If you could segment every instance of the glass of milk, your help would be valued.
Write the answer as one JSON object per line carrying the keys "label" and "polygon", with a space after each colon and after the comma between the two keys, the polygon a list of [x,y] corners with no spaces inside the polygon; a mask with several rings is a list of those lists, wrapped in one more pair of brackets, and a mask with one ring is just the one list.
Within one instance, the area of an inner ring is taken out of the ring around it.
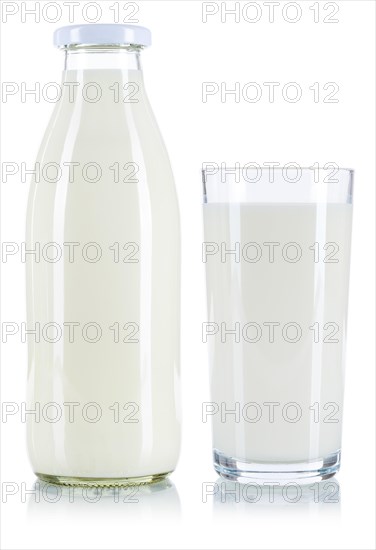
{"label": "glass of milk", "polygon": [[206,267],[208,318],[202,327],[202,337],[209,347],[211,401],[203,404],[203,421],[212,420],[214,468],[222,477],[238,480],[261,480],[271,482],[310,482],[334,476],[340,466],[344,381],[344,369],[352,213],[353,171],[332,166],[326,169],[314,167],[303,169],[296,166],[283,169],[239,167],[232,169],[210,165],[203,172],[204,196],[204,240],[201,256]]}

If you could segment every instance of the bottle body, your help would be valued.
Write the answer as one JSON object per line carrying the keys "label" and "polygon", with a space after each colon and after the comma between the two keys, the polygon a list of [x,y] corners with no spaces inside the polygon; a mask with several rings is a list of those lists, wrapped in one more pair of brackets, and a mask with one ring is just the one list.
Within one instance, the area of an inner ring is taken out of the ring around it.
{"label": "bottle body", "polygon": [[[28,326],[40,323],[41,341],[29,340],[28,407],[40,410],[39,418],[28,418],[28,448],[34,471],[42,477],[46,475],[58,478],[113,479],[147,478],[171,472],[176,466],[180,442],[179,384],[180,246],[178,207],[169,160],[146,96],[140,70],[100,68],[68,70],[63,73],[63,83],[79,83],[72,101],[72,86],[67,85],[53,115],[39,154],[41,180],[32,182],[28,206],[27,243],[30,250],[39,244],[45,251],[38,262],[27,258]],[[59,177],[55,183],[42,168],[59,164]],[[100,100],[92,101],[95,95],[100,90]],[[56,254],[52,262],[47,250]]]}

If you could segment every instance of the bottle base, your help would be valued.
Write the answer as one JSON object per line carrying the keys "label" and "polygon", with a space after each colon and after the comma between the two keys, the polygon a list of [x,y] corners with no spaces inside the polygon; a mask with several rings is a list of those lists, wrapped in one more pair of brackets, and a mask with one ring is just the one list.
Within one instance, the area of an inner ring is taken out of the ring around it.
{"label": "bottle base", "polygon": [[217,473],[222,477],[229,480],[242,482],[269,483],[283,484],[294,483],[304,484],[321,481],[330,478],[336,474],[340,467],[341,452],[338,451],[323,458],[301,462],[250,462],[227,456],[219,451],[214,449],[213,453],[214,467]]}
{"label": "bottle base", "polygon": [[35,475],[42,481],[51,484],[67,486],[84,487],[98,487],[102,488],[119,487],[128,487],[131,485],[141,485],[159,482],[164,479],[172,472],[168,472],[164,473],[138,477],[112,478],[79,477],[63,476],[58,476],[36,472]]}

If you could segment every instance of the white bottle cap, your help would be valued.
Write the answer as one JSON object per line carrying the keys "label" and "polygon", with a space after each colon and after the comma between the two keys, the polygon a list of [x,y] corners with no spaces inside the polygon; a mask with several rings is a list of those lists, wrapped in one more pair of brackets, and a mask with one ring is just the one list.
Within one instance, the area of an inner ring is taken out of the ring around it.
{"label": "white bottle cap", "polygon": [[140,26],[124,24],[84,24],[82,25],[74,25],[61,27],[56,30],[53,37],[55,46],[60,47],[83,44],[92,45],[115,45],[130,44],[144,46],[151,46],[151,34],[150,30],[144,27]]}

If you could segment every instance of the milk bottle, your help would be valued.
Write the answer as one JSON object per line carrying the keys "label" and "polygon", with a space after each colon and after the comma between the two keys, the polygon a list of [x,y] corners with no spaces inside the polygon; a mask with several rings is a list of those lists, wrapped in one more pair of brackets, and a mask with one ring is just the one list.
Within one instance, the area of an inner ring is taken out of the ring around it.
{"label": "milk bottle", "polygon": [[150,42],[150,33],[146,28],[129,25],[95,25],[65,26],[55,32],[54,42],[65,54],[61,93],[39,151],[36,175],[31,184],[27,216],[27,249],[36,251],[27,255],[27,302],[29,338],[28,407],[33,413],[27,415],[28,449],[34,471],[42,479],[56,483],[103,486],[120,485],[135,479],[140,483],[157,480],[174,470],[178,457],[180,437],[179,392],[179,334],[180,252],[179,217],[176,194],[168,156],[145,92],[139,54]]}

